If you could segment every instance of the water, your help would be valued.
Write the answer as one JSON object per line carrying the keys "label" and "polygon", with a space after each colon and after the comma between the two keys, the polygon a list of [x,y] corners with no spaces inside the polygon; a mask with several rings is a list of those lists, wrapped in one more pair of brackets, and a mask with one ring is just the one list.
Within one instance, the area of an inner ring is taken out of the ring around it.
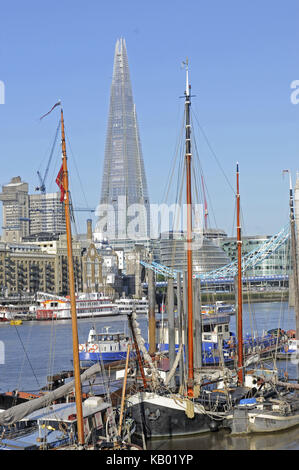
{"label": "water", "polygon": [[[37,391],[47,384],[47,376],[60,371],[72,369],[72,332],[70,319],[53,322],[25,322],[20,326],[12,326],[4,323],[0,323],[0,340],[4,346],[4,364],[0,363],[0,392],[10,391],[16,389],[24,391]],[[224,431],[204,435],[188,439],[178,438],[170,440],[154,440],[147,445],[148,449],[175,450],[187,450],[204,449],[208,450],[237,449],[299,449],[299,430],[296,428],[288,431],[267,435],[260,435],[241,437],[233,437]],[[243,334],[256,332],[260,334],[265,330],[279,327],[286,330],[295,328],[294,310],[288,307],[287,303],[274,302],[270,303],[244,304],[243,311]],[[120,317],[109,317],[97,319],[82,319],[78,321],[78,328],[79,342],[85,342],[91,327],[94,323],[98,332],[106,326],[111,326],[112,330],[129,330],[126,316]],[[289,376],[294,378],[298,367],[290,361],[278,361],[278,367],[288,372]],[[147,317],[143,315],[137,318],[143,335],[147,339]],[[235,316],[231,316],[231,330],[236,332]]]}

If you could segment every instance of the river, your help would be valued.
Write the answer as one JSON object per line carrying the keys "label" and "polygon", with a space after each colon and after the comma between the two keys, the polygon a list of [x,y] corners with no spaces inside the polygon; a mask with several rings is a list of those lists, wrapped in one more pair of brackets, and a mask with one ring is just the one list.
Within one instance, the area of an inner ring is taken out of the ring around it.
{"label": "river", "polygon": [[[0,336],[2,356],[0,360],[0,392],[15,390],[29,391],[34,392],[47,384],[47,376],[60,371],[72,369],[72,333],[70,319],[61,321],[45,322],[28,321],[19,326],[13,326],[4,323],[0,323]],[[172,450],[207,450],[238,449],[242,450],[265,449],[294,449],[299,450],[299,432],[298,427],[292,430],[268,435],[260,435],[241,437],[233,437],[223,431],[186,439],[178,438],[170,440],[154,440],[148,444],[148,449]],[[294,310],[288,307],[288,302],[274,302],[268,303],[245,304],[243,308],[243,329],[244,335],[254,331],[261,334],[263,330],[279,327],[286,330],[295,328]],[[98,332],[106,326],[110,326],[112,330],[128,330],[127,317],[109,317],[94,319],[79,319],[78,324],[79,342],[85,342],[90,328],[94,323]],[[278,361],[278,367],[287,372],[294,379],[298,367],[291,361]],[[138,318],[142,334],[147,338],[147,317],[143,315]],[[231,331],[236,332],[235,316],[231,316]]]}

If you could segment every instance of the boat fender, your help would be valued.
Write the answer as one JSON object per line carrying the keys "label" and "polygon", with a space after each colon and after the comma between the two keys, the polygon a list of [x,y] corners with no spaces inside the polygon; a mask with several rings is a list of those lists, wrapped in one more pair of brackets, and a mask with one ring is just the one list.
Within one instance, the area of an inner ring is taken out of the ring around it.
{"label": "boat fender", "polygon": [[193,402],[189,401],[191,400],[186,400],[186,408],[185,412],[187,416],[189,419],[193,419],[194,417],[194,406]]}
{"label": "boat fender", "polygon": [[213,420],[209,423],[209,427],[211,432],[215,432],[219,430],[219,423]]}

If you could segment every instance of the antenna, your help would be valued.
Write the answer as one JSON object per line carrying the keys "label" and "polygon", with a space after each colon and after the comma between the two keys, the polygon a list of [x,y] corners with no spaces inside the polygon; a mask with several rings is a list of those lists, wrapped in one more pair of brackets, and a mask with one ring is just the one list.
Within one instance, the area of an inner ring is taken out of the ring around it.
{"label": "antenna", "polygon": [[190,89],[189,82],[189,67],[188,58],[187,56],[186,61],[183,61],[182,64],[184,67],[186,71],[186,88],[185,93],[188,98],[189,96],[189,87]]}

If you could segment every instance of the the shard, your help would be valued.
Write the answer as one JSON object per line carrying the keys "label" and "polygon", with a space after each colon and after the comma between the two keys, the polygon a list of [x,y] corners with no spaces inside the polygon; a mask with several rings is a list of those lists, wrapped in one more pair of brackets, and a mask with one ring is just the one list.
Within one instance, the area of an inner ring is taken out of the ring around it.
{"label": "the shard", "polygon": [[149,237],[150,229],[150,222],[149,199],[140,139],[135,106],[132,91],[125,40],[120,38],[116,43],[114,61],[106,142],[100,204],[98,214],[97,232],[102,232],[109,240],[118,239],[144,239]]}

